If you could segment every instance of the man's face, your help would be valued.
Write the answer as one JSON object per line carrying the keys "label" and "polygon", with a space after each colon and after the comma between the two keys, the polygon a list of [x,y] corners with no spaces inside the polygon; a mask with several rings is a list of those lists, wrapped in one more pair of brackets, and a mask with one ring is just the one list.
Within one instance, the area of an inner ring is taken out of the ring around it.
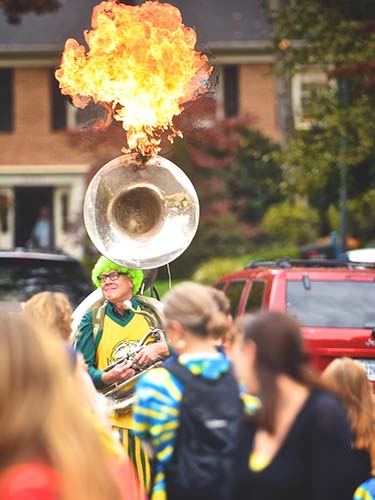
{"label": "man's face", "polygon": [[112,274],[113,273],[119,274],[118,273],[114,270],[109,270],[101,276],[106,275],[106,279],[100,283],[104,298],[114,303],[121,302],[131,299],[133,292],[133,283],[127,275],[123,274],[118,275],[118,278],[114,280],[107,276]]}

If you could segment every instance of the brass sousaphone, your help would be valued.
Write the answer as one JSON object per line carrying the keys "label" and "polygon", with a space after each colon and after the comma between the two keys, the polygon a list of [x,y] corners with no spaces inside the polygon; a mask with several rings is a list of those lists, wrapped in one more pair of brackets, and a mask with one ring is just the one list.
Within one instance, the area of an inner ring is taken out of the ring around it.
{"label": "brass sousaphone", "polygon": [[[133,154],[126,154],[112,160],[100,169],[90,183],[86,193],[84,205],[84,221],[89,236],[98,251],[112,261],[130,268],[148,270],[158,268],[174,260],[185,251],[191,242],[197,230],[199,219],[199,204],[196,192],[191,182],[184,172],[173,163],[165,158],[156,155],[146,158]],[[143,312],[150,325],[150,332],[129,352],[121,352],[118,360],[129,359],[150,341],[160,340],[164,335],[162,328],[162,308],[160,302],[150,297],[146,297],[141,294],[136,296],[143,307]],[[135,381],[134,377],[122,383],[108,388],[105,393],[111,402],[114,410],[119,412],[126,411],[132,401],[132,394]],[[73,311],[73,331],[75,336],[81,317],[89,310],[99,305],[104,310],[103,298],[100,289],[93,292]]]}

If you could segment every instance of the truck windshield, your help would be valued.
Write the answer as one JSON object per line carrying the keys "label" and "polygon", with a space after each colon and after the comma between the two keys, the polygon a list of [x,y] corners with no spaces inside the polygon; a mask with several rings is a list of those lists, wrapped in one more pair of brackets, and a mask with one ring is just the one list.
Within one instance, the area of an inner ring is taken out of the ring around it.
{"label": "truck windshield", "polygon": [[358,328],[369,327],[375,323],[375,282],[357,281],[310,281],[308,286],[301,281],[287,281],[287,311],[297,317],[302,326],[342,328]]}

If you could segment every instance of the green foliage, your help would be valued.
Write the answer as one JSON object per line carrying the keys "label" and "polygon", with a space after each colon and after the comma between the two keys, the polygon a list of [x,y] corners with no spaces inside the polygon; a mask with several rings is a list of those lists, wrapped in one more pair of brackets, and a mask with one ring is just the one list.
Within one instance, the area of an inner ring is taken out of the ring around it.
{"label": "green foliage", "polygon": [[270,205],[282,199],[279,187],[282,177],[281,166],[272,156],[280,147],[257,131],[252,129],[248,123],[239,119],[216,122],[212,127],[191,132],[184,131],[184,141],[177,140],[171,159],[185,171],[191,180],[197,192],[201,209],[200,223],[196,234],[189,248],[171,266],[174,277],[183,278],[190,277],[201,263],[218,256],[223,257],[245,255],[254,245],[254,240],[260,233],[259,224],[264,213]]}
{"label": "green foliage", "polygon": [[198,266],[203,262],[216,256],[234,256],[241,255],[249,251],[251,246],[251,242],[244,226],[239,223],[235,215],[229,213],[225,213],[221,215],[214,215],[206,219],[202,218],[199,225],[198,231],[189,247],[184,254],[171,264],[173,275],[177,278],[186,278],[192,275]]}
{"label": "green foliage", "polygon": [[279,187],[282,180],[282,171],[279,163],[275,158],[274,153],[279,150],[279,146],[259,132],[245,127],[238,127],[237,131],[240,135],[240,148],[236,156],[226,170],[225,177],[232,208],[242,221],[250,223],[259,223],[266,209],[272,204],[281,200],[281,195]]}
{"label": "green foliage", "polygon": [[301,202],[291,203],[286,201],[269,208],[264,217],[262,226],[268,235],[270,239],[277,241],[298,245],[302,245],[314,241],[317,236],[317,231],[319,219],[316,210],[310,208]]}
{"label": "green foliage", "polygon": [[[315,189],[322,189],[327,183],[333,169],[339,169],[341,164],[345,163],[353,167],[371,161],[370,158],[373,154],[375,143],[375,111],[370,98],[363,94],[354,105],[342,108],[338,100],[337,92],[332,89],[326,89],[312,96],[311,111],[314,118],[313,127],[309,130],[297,131],[294,139],[288,142],[282,152],[275,154],[275,159],[284,165],[284,172],[287,177],[289,186],[303,195]],[[366,169],[366,164],[361,166]]]}
{"label": "green foliage", "polygon": [[[371,238],[375,238],[375,189],[370,189],[361,196],[355,199],[350,200],[347,207],[350,224],[349,230],[351,235],[361,241],[371,241]],[[339,208],[333,205],[331,205],[328,210],[329,218],[331,229],[339,232],[340,228],[340,217]]]}
{"label": "green foliage", "polygon": [[341,174],[344,168],[348,168],[347,180],[348,198],[348,227],[353,236],[358,236],[365,245],[372,235],[368,214],[365,218],[363,204],[367,207],[367,201],[362,200],[363,193],[375,187],[375,108],[374,104],[375,88],[374,80],[375,44],[375,3],[369,0],[344,0],[340,2],[332,0],[290,0],[284,3],[286,7],[273,17],[274,25],[273,48],[282,55],[279,67],[280,72],[303,72],[311,68],[325,71],[330,79],[330,84],[312,93],[309,105],[309,114],[311,118],[311,129],[296,131],[294,138],[288,140],[282,152],[275,152],[274,159],[282,164],[286,188],[290,195],[303,195],[319,213],[321,234],[327,234],[329,228],[336,229],[339,225],[339,213],[335,207],[339,205],[340,191],[343,187]]}
{"label": "green foliage", "polygon": [[211,285],[220,277],[233,271],[239,270],[243,268],[248,261],[248,258],[245,256],[240,256],[242,257],[213,258],[201,264],[194,274],[193,276],[193,280],[203,284]]}
{"label": "green foliage", "polygon": [[327,214],[330,228],[330,230],[339,233],[340,229],[340,213],[339,208],[334,205],[330,205],[328,208]]}
{"label": "green foliage", "polygon": [[[280,165],[274,158],[274,153],[280,149],[278,145],[258,131],[253,129],[248,121],[238,118],[217,121],[210,127],[201,129],[185,135],[184,141],[176,141],[172,160],[187,172],[197,190],[201,204],[203,217],[228,212],[235,215],[238,221],[250,224],[257,224],[270,204],[280,201],[281,197],[279,186],[282,179],[282,173]],[[227,205],[222,205],[225,200]]]}
{"label": "green foliage", "polygon": [[[154,284],[155,287],[160,299],[173,287],[177,285],[177,284],[181,282],[181,280],[176,280],[172,278],[170,283],[169,280],[161,280],[157,279]],[[144,294],[145,296],[149,296],[152,294],[151,293],[150,289],[147,289]]]}
{"label": "green foliage", "polygon": [[209,260],[200,265],[193,276],[193,280],[207,285],[211,285],[220,277],[234,271],[243,269],[246,264],[252,261],[260,259],[267,260],[274,260],[285,257],[296,258],[299,256],[299,251],[297,247],[293,246],[282,247],[265,247],[239,257],[215,258]]}
{"label": "green foliage", "polygon": [[371,20],[375,20],[375,4],[370,0],[327,1],[323,0],[290,0],[287,7],[274,16],[274,23],[275,27],[273,40],[275,50],[280,50],[286,46],[280,43],[286,39],[289,43],[284,60],[284,69],[295,71],[299,65],[316,65],[329,64],[331,68],[339,68],[361,62],[371,62],[373,58],[375,42],[374,32],[371,28]]}

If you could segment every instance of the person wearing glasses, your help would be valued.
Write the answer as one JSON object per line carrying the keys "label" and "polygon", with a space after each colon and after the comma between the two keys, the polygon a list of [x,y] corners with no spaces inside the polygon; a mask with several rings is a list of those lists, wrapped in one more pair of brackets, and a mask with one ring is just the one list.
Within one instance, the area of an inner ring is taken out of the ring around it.
{"label": "person wearing glasses", "polygon": [[[146,367],[161,359],[168,357],[169,351],[167,343],[162,341],[145,346],[132,360],[115,364],[118,360],[117,354],[119,346],[130,347],[140,340],[150,330],[150,326],[144,316],[133,312],[124,307],[124,301],[131,301],[133,309],[140,310],[141,306],[134,295],[139,291],[143,277],[143,271],[136,269],[130,269],[113,262],[101,255],[93,268],[91,277],[95,286],[101,289],[106,302],[100,307],[87,312],[80,322],[76,345],[76,349],[81,352],[88,367],[88,371],[97,389],[102,391],[107,387],[127,380],[134,376],[136,372],[133,366]],[[133,425],[131,411],[120,415],[114,413],[111,417],[111,421],[114,427],[118,432],[123,445],[135,465],[141,483],[148,487],[150,479],[150,467],[139,440],[135,435],[132,429]],[[113,368],[107,368],[113,364]]]}

